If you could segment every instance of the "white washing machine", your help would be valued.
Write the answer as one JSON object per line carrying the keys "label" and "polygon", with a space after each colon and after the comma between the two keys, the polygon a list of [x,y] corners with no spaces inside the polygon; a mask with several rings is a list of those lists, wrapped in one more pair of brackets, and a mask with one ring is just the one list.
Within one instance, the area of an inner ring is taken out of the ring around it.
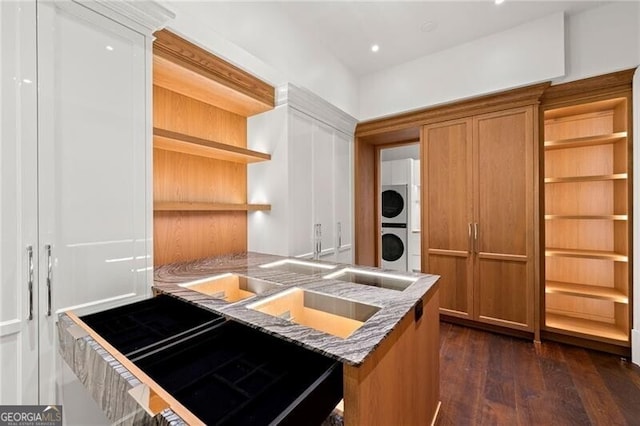
{"label": "white washing machine", "polygon": [[408,264],[407,261],[408,257],[407,234],[406,224],[397,224],[394,226],[382,226],[382,238],[381,247],[382,257],[381,266],[383,269],[387,269],[401,271],[407,271]]}
{"label": "white washing machine", "polygon": [[382,190],[381,199],[381,221],[383,228],[388,224],[408,224],[408,213],[409,205],[407,195],[407,185],[383,185],[381,189]]}

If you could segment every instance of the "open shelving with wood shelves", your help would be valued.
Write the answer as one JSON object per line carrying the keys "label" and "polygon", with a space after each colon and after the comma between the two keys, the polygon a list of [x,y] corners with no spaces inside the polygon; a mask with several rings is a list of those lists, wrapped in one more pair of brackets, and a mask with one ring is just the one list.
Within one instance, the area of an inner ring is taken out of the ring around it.
{"label": "open shelving with wood shelves", "polygon": [[196,45],[166,30],[155,32],[153,79],[154,264],[158,265],[204,258],[224,254],[247,251],[247,217],[250,212],[271,210],[271,205],[249,203],[247,195],[247,167],[254,163],[271,160],[270,154],[247,149],[247,117],[274,108],[275,91],[273,87]]}
{"label": "open shelving with wood shelves", "polygon": [[561,314],[547,313],[545,318],[547,327],[552,331],[569,332],[588,337],[605,340],[611,340],[615,343],[627,343],[629,338],[628,331],[613,323],[607,323],[599,321],[573,317]]}
{"label": "open shelving with wood shelves", "polygon": [[211,140],[196,137],[164,129],[153,128],[154,140],[154,148],[159,149],[217,159],[227,161],[231,161],[241,163],[250,163],[270,160],[271,156],[267,154],[237,146],[225,144]]}
{"label": "open shelving with wood shelves", "polygon": [[615,288],[599,286],[555,281],[545,281],[545,292],[548,294],[562,294],[566,295],[591,298],[610,301],[619,303],[628,304],[629,300],[628,296],[623,292]]}
{"label": "open shelving with wood shelves", "polygon": [[269,211],[272,207],[268,204],[244,204],[222,203],[194,202],[154,202],[154,211]]}
{"label": "open shelving with wood shelves", "polygon": [[563,149],[583,147],[598,145],[612,144],[623,141],[627,138],[627,131],[599,135],[575,138],[554,140],[546,140],[544,143],[545,150]]}
{"label": "open shelving with wood shelves", "polygon": [[628,256],[618,253],[609,251],[595,250],[563,249],[565,248],[545,248],[545,255],[548,257],[556,256],[565,257],[586,258],[590,259],[609,260],[621,262],[628,262]]}
{"label": "open shelving with wood shelves", "polygon": [[561,101],[554,99],[549,106],[542,105],[544,120],[543,143],[544,153],[542,186],[544,203],[544,255],[543,329],[547,332],[629,348],[631,300],[630,284],[631,236],[630,151],[631,129],[630,90],[609,95],[581,98],[582,94]]}

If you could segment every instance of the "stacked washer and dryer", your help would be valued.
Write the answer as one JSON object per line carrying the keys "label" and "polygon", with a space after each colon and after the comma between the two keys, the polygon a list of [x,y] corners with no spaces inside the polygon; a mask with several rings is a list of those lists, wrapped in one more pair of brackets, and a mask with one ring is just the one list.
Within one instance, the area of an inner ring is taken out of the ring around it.
{"label": "stacked washer and dryer", "polygon": [[420,224],[420,160],[415,158],[419,156],[419,147],[415,147],[415,152],[401,148],[389,148],[384,151],[396,151],[390,159],[381,161],[380,183],[381,187],[380,207],[381,239],[381,253],[380,266],[385,269],[403,271],[421,271]]}
{"label": "stacked washer and dryer", "polygon": [[407,271],[407,230],[408,218],[407,185],[382,185],[381,203],[382,225],[382,268],[404,271]]}

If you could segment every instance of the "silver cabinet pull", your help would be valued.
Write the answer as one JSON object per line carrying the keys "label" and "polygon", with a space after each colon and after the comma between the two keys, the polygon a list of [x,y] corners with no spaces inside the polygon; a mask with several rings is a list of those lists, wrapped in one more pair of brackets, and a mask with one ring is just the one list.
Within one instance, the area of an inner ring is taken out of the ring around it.
{"label": "silver cabinet pull", "polygon": [[341,237],[342,231],[341,226],[341,222],[337,222],[337,231],[338,241],[337,248],[340,249],[342,245],[342,235]]}
{"label": "silver cabinet pull", "polygon": [[472,223],[468,223],[468,252],[471,254],[474,250],[474,244],[472,238]]}
{"label": "silver cabinet pull", "polygon": [[474,223],[474,250],[477,255],[478,253],[478,243],[479,227],[478,223]]}
{"label": "silver cabinet pull", "polygon": [[317,252],[318,254],[318,258],[320,257],[322,250],[322,237],[321,224],[317,224],[318,229],[317,240],[318,248]]}
{"label": "silver cabinet pull", "polygon": [[33,250],[31,245],[27,246],[28,266],[28,280],[29,302],[29,310],[28,320],[33,320],[33,295],[34,273]]}
{"label": "silver cabinet pull", "polygon": [[47,253],[47,316],[51,316],[52,300],[52,248],[50,244],[45,245],[45,249]]}

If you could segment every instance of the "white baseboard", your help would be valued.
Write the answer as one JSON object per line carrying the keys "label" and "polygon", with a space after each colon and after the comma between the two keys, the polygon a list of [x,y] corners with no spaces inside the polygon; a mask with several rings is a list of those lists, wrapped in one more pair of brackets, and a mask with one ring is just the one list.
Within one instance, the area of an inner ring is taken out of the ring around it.
{"label": "white baseboard", "polygon": [[632,345],[632,362],[635,364],[640,366],[640,329],[632,329],[631,335]]}

